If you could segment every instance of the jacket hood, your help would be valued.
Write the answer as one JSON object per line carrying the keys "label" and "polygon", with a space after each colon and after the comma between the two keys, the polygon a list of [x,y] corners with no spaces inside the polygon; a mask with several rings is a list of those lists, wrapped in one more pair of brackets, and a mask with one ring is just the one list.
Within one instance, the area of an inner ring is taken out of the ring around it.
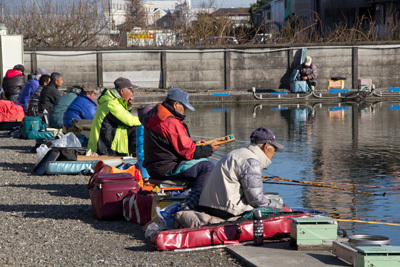
{"label": "jacket hood", "polygon": [[15,76],[19,75],[23,76],[22,72],[18,70],[14,69],[11,69],[7,71],[5,77],[3,77],[9,79]]}
{"label": "jacket hood", "polygon": [[248,146],[248,149],[252,151],[257,157],[262,167],[262,169],[266,168],[268,166],[272,163],[271,161],[265,154],[257,145],[252,145],[252,144]]}
{"label": "jacket hood", "polygon": [[156,125],[161,123],[167,119],[171,117],[173,117],[181,121],[183,121],[185,117],[186,116],[180,113],[179,113],[169,105],[165,102],[161,103],[163,104],[159,104],[154,107],[154,108],[144,115],[142,120],[143,124],[146,128],[150,128]]}
{"label": "jacket hood", "polygon": [[125,100],[118,95],[113,89],[109,90],[105,90],[98,100],[99,105],[101,105],[112,100],[117,100],[126,110],[130,110]]}

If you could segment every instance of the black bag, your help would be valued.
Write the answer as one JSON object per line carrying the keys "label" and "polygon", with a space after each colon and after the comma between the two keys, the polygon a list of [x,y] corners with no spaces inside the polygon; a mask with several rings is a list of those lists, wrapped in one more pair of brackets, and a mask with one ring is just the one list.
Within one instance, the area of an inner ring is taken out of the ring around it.
{"label": "black bag", "polygon": [[61,154],[57,157],[57,161],[76,161],[78,155],[86,155],[87,150],[85,149],[87,148],[79,147],[52,147],[51,150],[56,151],[57,151]]}

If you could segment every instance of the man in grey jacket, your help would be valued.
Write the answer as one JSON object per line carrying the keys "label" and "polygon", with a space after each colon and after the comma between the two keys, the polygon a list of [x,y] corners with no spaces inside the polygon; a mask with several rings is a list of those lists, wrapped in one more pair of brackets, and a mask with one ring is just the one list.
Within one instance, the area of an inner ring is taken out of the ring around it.
{"label": "man in grey jacket", "polygon": [[265,207],[274,208],[279,210],[283,209],[283,205],[277,201],[270,199],[263,194],[262,170],[271,164],[271,160],[277,150],[284,147],[277,142],[275,136],[271,130],[267,128],[261,127],[252,132],[250,137],[251,141],[250,145],[246,147],[234,150],[223,157],[214,168],[209,177],[202,191],[199,203],[203,211],[211,215],[227,219],[234,216],[240,216],[253,211],[254,208]]}

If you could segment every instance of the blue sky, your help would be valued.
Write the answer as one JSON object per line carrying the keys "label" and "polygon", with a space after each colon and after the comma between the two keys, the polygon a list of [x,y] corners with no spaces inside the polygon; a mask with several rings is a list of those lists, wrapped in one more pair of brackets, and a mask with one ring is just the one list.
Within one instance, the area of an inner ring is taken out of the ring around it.
{"label": "blue sky", "polygon": [[[214,0],[215,3],[217,7],[218,8],[241,7],[245,7],[247,8],[251,6],[249,5],[255,2],[255,0]],[[210,4],[210,0],[191,0],[192,6],[194,7],[198,7],[203,1],[207,6],[209,2]]]}

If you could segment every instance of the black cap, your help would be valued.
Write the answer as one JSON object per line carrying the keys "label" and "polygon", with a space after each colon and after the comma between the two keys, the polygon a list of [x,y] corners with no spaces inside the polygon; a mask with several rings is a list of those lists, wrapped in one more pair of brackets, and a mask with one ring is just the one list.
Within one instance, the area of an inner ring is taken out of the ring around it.
{"label": "black cap", "polygon": [[12,68],[20,71],[23,73],[24,73],[25,69],[25,68],[22,64],[18,64],[16,65]]}

